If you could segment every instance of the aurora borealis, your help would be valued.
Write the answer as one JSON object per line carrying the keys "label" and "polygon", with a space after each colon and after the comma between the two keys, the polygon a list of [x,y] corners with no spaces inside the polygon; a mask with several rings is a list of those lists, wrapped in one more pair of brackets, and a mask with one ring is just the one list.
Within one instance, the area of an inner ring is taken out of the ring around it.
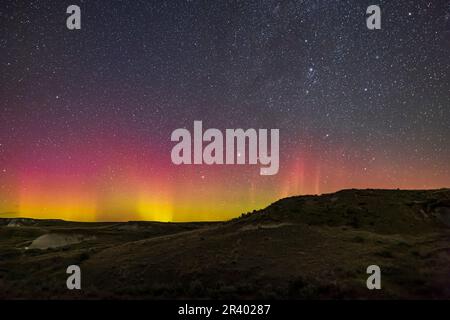
{"label": "aurora borealis", "polygon": [[[447,1],[378,1],[382,11],[382,30],[367,30],[364,13],[371,1],[267,1],[45,1],[7,1],[1,3],[0,71],[0,215],[87,221],[159,220],[166,221],[220,220],[234,217],[290,195],[333,192],[345,188],[394,188],[417,189],[448,187],[450,183],[450,7]],[[190,128],[196,119],[213,128],[280,128],[280,169],[275,176],[261,176],[255,168],[245,165],[214,166],[202,165],[175,166],[171,161],[171,132],[178,128]],[[66,7],[71,4],[81,6],[82,30],[66,30]]]}

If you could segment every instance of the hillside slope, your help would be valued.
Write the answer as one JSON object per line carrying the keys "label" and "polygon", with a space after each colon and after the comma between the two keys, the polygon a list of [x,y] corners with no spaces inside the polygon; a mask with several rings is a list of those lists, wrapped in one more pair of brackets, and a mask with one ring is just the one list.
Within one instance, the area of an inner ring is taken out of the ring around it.
{"label": "hillside slope", "polygon": [[[7,226],[12,220],[2,220],[0,230],[0,292],[2,298],[178,298],[216,298],[335,299],[450,298],[448,270],[450,263],[450,189],[417,191],[389,190],[347,190],[320,196],[302,196],[283,199],[263,209],[224,223],[163,223],[141,222],[92,224],[37,220],[17,226]],[[26,250],[37,237],[47,234],[75,235],[79,242],[55,248]],[[65,289],[65,268],[70,264],[81,265],[83,290],[76,292]],[[369,291],[366,287],[366,267],[373,264],[379,265],[382,272],[382,290]]]}

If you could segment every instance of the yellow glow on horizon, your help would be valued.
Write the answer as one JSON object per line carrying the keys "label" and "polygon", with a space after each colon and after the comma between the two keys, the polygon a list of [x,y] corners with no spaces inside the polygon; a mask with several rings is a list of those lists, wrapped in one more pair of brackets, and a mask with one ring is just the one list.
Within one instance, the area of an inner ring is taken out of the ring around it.
{"label": "yellow glow on horizon", "polygon": [[173,221],[173,207],[170,200],[167,195],[158,196],[150,195],[144,193],[140,195],[138,202],[137,209],[140,219],[138,220],[152,221],[169,222]]}
{"label": "yellow glow on horizon", "polygon": [[18,212],[18,215],[22,217],[28,217],[40,219],[59,219],[71,221],[96,221],[97,216],[96,213],[97,211],[95,205],[91,203],[69,202],[53,202],[49,203],[36,201],[27,201],[20,204]]}

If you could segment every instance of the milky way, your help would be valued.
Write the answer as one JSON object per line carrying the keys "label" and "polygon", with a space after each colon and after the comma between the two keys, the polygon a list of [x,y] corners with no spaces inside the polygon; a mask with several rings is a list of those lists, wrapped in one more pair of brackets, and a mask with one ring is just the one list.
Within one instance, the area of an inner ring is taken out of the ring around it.
{"label": "milky way", "polygon": [[[450,186],[450,6],[447,1],[378,1],[382,12],[382,30],[367,30],[366,10],[372,1],[99,1],[69,1],[3,1],[0,8],[0,211],[2,216],[24,216],[81,220],[126,220],[139,219],[175,221],[228,219],[246,211],[261,208],[280,198],[291,195],[332,192],[345,188],[436,188]],[[177,128],[191,128],[194,120],[201,120],[207,128],[280,128],[280,170],[276,176],[260,176],[255,168],[244,166],[174,166],[170,160],[171,132]],[[67,30],[66,9],[72,3],[81,7],[82,30]]]}

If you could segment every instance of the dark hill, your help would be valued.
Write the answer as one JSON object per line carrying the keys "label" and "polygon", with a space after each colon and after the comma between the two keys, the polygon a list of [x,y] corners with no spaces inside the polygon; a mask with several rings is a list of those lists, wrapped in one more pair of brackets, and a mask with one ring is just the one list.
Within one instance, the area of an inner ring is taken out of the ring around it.
{"label": "dark hill", "polygon": [[379,233],[408,233],[412,234],[428,232],[440,227],[450,226],[450,189],[428,190],[419,191],[413,190],[377,190],[371,189],[363,190],[349,189],[330,194],[315,196],[298,196],[282,199],[272,204],[265,209],[242,215],[238,220],[241,223],[271,221],[286,221],[313,225],[346,226],[368,230]]}

